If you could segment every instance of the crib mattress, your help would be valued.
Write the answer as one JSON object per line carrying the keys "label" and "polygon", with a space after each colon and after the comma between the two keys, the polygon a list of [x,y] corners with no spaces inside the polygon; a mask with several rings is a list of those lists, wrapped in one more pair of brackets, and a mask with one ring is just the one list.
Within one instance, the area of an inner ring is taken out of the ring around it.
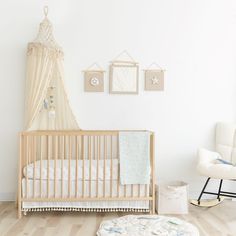
{"label": "crib mattress", "polygon": [[[23,168],[23,172],[24,176],[30,179],[38,179],[42,178],[43,180],[47,180],[48,178],[52,180],[56,177],[57,180],[61,180],[63,176],[63,180],[68,180],[69,176],[69,166],[70,168],[70,180],[76,180],[76,160],[57,160],[56,162],[53,160],[40,160],[27,165]],[[119,163],[118,159],[112,159],[102,160],[96,161],[98,160],[77,160],[77,168],[78,172],[77,177],[78,180],[82,180],[84,176],[84,180],[97,180],[97,171],[98,173],[98,179],[103,180],[103,179],[110,180],[110,179],[117,180],[118,178],[118,173]],[[105,169],[105,178],[104,175],[104,167]]]}
{"label": "crib mattress", "polygon": [[[120,185],[117,180],[98,181],[98,191],[97,193],[96,181],[86,181],[79,180],[77,183],[77,193],[76,190],[76,181],[70,181],[70,197],[82,197],[83,191],[83,184],[84,186],[84,197],[104,197],[103,192],[104,184],[105,182],[105,197],[117,197],[117,189],[119,186],[119,196],[122,197],[140,196],[142,197],[149,196],[149,188],[144,185],[140,185],[140,190],[138,185]],[[106,209],[122,208],[143,209],[149,209],[149,201],[139,200],[141,201],[132,201],[128,200],[126,201],[98,201],[64,202],[23,202],[22,205],[23,209],[32,208],[54,208],[52,207],[61,208],[65,207],[76,208],[84,208],[95,209],[99,208]],[[26,190],[29,198],[35,197],[46,197],[48,196],[47,192],[48,182],[47,180],[35,180],[35,185],[33,179],[29,179],[26,182],[26,178],[22,178],[22,196],[26,198]],[[68,198],[69,194],[68,181],[56,180],[56,197],[60,198],[63,197]],[[54,180],[49,180],[49,197],[53,198],[55,197],[54,193]],[[42,196],[40,196],[40,184],[42,189]],[[63,195],[61,194],[63,187]]]}

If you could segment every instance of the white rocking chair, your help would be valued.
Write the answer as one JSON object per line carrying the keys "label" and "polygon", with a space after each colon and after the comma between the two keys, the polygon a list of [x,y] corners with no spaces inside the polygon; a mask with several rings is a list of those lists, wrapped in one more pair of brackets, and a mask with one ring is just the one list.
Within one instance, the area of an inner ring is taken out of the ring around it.
{"label": "white rocking chair", "polygon": [[[202,175],[207,177],[207,180],[197,200],[192,200],[191,203],[195,205],[202,206],[206,206],[208,207],[216,205],[223,201],[225,197],[236,198],[236,193],[230,192],[222,191],[223,180],[236,180],[236,166],[234,165],[236,162],[236,124],[222,123],[218,123],[216,126],[215,152],[204,149],[200,149],[198,153],[199,160],[197,168],[198,172]],[[217,192],[210,192],[205,190],[211,178],[220,180],[219,187]],[[206,201],[201,201],[202,195],[207,194],[218,196],[216,200]]]}

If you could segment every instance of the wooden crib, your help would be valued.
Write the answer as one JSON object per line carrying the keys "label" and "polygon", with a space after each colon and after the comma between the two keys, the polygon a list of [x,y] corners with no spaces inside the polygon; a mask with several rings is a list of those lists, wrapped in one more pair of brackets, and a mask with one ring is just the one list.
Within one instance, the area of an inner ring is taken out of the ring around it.
{"label": "wooden crib", "polygon": [[29,211],[94,211],[98,212],[103,211],[139,211],[155,213],[155,169],[154,140],[154,133],[150,131],[150,152],[151,174],[151,182],[147,185],[121,185],[119,179],[119,144],[118,139],[119,131],[66,131],[29,131],[20,133],[20,148],[19,167],[18,190],[18,217],[20,218],[23,212],[25,214]]}

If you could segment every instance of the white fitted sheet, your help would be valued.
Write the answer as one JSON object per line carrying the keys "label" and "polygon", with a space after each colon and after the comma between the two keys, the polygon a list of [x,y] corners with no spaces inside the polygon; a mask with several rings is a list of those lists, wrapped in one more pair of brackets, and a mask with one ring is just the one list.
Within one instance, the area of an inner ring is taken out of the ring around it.
{"label": "white fitted sheet", "polygon": [[[56,173],[56,179],[61,181],[63,173],[63,180],[68,180],[69,174],[69,167],[70,165],[70,178],[72,181],[76,179],[76,160],[71,160],[69,166],[69,160],[57,160],[55,165],[55,160],[42,160],[42,164],[40,160],[33,163],[29,164],[23,168],[23,172],[24,176],[30,178],[28,179],[33,179],[35,176],[35,179],[40,179],[40,175],[43,180],[48,180],[48,172],[49,174],[49,179],[52,180],[55,178],[55,171]],[[112,170],[112,180],[118,180],[118,175],[119,163],[118,159],[107,159],[104,164],[104,160],[91,160],[91,162],[88,160],[78,160],[77,164],[78,174],[77,179],[82,181],[83,177],[83,162],[84,164],[84,180],[97,180],[97,165],[98,167],[98,178],[103,181],[104,177],[104,167],[105,165],[105,179],[110,181],[111,177],[111,168]],[[90,174],[90,167],[91,169],[91,177]],[[49,171],[47,170],[49,166]],[[41,168],[42,165],[42,170]],[[35,169],[35,174],[34,172]]]}

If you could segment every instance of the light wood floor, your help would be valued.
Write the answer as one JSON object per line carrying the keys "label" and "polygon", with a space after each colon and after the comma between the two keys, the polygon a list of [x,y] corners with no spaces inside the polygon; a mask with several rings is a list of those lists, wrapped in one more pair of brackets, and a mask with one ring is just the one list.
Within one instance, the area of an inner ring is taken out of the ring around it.
{"label": "light wood floor", "polygon": [[[56,212],[44,212],[28,213],[27,216],[23,216],[19,221],[17,218],[17,213],[14,202],[6,202],[4,203],[0,203],[0,236],[32,235],[37,236],[49,236],[53,235],[64,236],[95,236],[100,223],[103,220],[111,219],[119,216],[126,215],[123,213],[88,213],[62,212],[64,213]],[[236,202],[229,201],[225,201],[219,205],[212,208],[201,208],[190,205],[190,213],[187,215],[178,215],[177,217],[188,221],[196,225],[199,229],[201,236],[236,236]]]}

